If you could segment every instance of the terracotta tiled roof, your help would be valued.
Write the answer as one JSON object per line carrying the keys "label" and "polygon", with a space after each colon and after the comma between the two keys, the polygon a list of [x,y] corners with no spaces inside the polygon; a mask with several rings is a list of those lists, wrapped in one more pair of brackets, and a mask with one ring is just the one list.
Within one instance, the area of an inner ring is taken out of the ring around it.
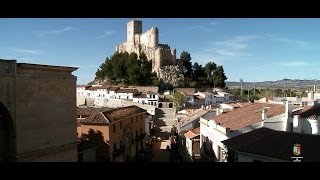
{"label": "terracotta tiled roof", "polygon": [[116,121],[120,120],[126,117],[142,113],[146,112],[147,111],[143,109],[136,106],[127,106],[129,107],[125,107],[114,109],[109,110],[102,112],[98,112],[100,113],[93,114],[86,118],[81,120],[81,124],[96,124],[103,125],[115,122]]}
{"label": "terracotta tiled roof", "polygon": [[147,98],[147,94],[141,93],[140,95],[134,96],[134,98]]}
{"label": "terracotta tiled roof", "polygon": [[99,125],[104,125],[110,123],[101,112],[96,114],[91,115],[88,117],[84,119],[80,120],[80,123],[86,125],[90,125],[94,124]]}
{"label": "terracotta tiled roof", "polygon": [[254,130],[227,140],[221,142],[229,148],[236,151],[260,155],[277,159],[291,161],[294,156],[293,151],[293,144],[300,144],[301,149],[301,153],[299,156],[303,157],[302,162],[320,162],[320,136],[316,135],[296,133],[277,131],[271,129],[265,128],[261,128]]}
{"label": "terracotta tiled roof", "polygon": [[89,90],[93,91],[99,89],[107,89],[111,87],[105,86],[93,86],[86,89]]}
{"label": "terracotta tiled roof", "polygon": [[129,88],[131,89],[127,88],[125,89],[120,89],[115,92],[118,93],[130,93],[139,92],[135,89],[133,89]]}
{"label": "terracotta tiled roof", "polygon": [[251,103],[243,107],[238,108],[233,110],[234,111],[229,111],[224,114],[223,114],[216,116],[209,117],[209,119],[214,119],[215,122],[224,127],[229,128],[231,129],[229,130],[236,130],[259,122],[262,121],[262,109],[267,109],[267,117],[269,118],[274,116],[279,115],[285,112],[285,108],[284,105],[272,104],[255,103]]}
{"label": "terracotta tiled roof", "polygon": [[194,137],[199,136],[195,134],[191,131],[189,131],[183,135],[186,136],[184,137],[191,139]]}
{"label": "terracotta tiled roof", "polygon": [[157,95],[158,93],[150,91],[146,91],[148,92],[145,94],[153,95]]}
{"label": "terracotta tiled roof", "polygon": [[184,136],[190,139],[191,139],[199,135],[200,135],[200,127],[194,129],[192,130],[187,131],[189,132],[184,133]]}
{"label": "terracotta tiled roof", "polygon": [[200,127],[198,127],[194,129],[191,131],[195,134],[200,134]]}
{"label": "terracotta tiled roof", "polygon": [[186,96],[193,96],[194,94],[192,92],[188,91],[182,91],[182,93]]}
{"label": "terracotta tiled roof", "polygon": [[108,91],[116,91],[121,88],[117,87],[113,87],[115,86],[108,88]]}
{"label": "terracotta tiled roof", "polygon": [[201,106],[197,105],[199,106],[186,106],[181,109],[184,110],[188,112],[188,114],[192,114],[192,110],[194,112],[196,110],[201,108]]}
{"label": "terracotta tiled roof", "polygon": [[103,112],[103,114],[110,122],[111,123],[124,118],[128,116],[136,115],[137,114],[144,113],[147,111],[139,107],[135,106],[128,106],[126,107],[125,107],[114,109],[107,111]]}
{"label": "terracotta tiled roof", "polygon": [[234,108],[238,108],[248,106],[246,105],[250,105],[253,104],[248,102],[246,103],[224,103],[227,104],[230,106]]}
{"label": "terracotta tiled roof", "polygon": [[312,106],[307,106],[300,110],[293,113],[293,115],[301,115],[299,116],[307,119],[310,119],[317,120],[317,119],[320,114],[320,104],[316,104]]}
{"label": "terracotta tiled roof", "polygon": [[87,115],[97,114],[97,113],[106,111],[111,109],[113,108],[105,107],[98,108],[92,107],[77,107],[77,115],[85,115],[89,116]]}
{"label": "terracotta tiled roof", "polygon": [[209,112],[206,110],[200,109],[196,109],[198,110],[195,110],[193,114],[189,115],[188,116],[181,119],[180,122],[180,126],[183,127],[192,122],[198,119],[202,116],[206,114],[207,113]]}

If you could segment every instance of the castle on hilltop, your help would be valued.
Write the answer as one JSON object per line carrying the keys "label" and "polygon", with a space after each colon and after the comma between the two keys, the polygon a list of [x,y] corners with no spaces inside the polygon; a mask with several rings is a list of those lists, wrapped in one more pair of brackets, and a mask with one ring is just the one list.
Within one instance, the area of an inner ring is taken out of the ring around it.
{"label": "castle on hilltop", "polygon": [[152,72],[158,73],[160,68],[164,66],[171,65],[176,65],[176,48],[170,48],[170,46],[166,44],[159,44],[159,31],[157,27],[153,27],[144,33],[142,33],[142,21],[132,20],[127,23],[127,41],[121,44],[116,46],[116,52],[123,52],[127,51],[129,53],[135,52],[138,56],[141,52],[145,53],[148,60],[152,61]]}

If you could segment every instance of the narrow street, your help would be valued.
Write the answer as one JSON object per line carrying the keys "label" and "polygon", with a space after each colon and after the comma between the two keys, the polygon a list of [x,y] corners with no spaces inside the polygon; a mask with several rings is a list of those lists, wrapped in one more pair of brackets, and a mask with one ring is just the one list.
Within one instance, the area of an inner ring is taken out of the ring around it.
{"label": "narrow street", "polygon": [[170,162],[170,152],[171,154],[170,150],[167,150],[167,145],[171,146],[170,145],[170,141],[168,140],[161,140],[161,142],[156,141],[154,145],[153,146],[152,153],[153,151],[153,157],[151,161],[152,162]]}

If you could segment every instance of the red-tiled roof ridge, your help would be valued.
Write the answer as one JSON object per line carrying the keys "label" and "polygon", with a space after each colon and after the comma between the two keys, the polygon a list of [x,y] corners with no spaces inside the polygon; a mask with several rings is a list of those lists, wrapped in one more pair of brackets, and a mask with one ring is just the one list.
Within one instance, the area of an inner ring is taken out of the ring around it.
{"label": "red-tiled roof ridge", "polygon": [[102,114],[102,112],[99,113],[90,115],[90,116],[84,119],[80,120],[80,123],[85,125],[89,125],[93,124],[98,125],[105,125],[111,122]]}
{"label": "red-tiled roof ridge", "polygon": [[268,119],[269,118],[284,113],[284,105],[273,104],[251,103],[252,104],[236,109],[232,111],[228,111],[227,113],[216,116],[211,117],[210,119],[212,119],[218,124],[224,127],[229,128],[232,130],[236,130],[259,122],[262,121],[261,115],[262,111],[262,109],[266,107],[270,107],[267,112]]}
{"label": "red-tiled roof ridge", "polygon": [[138,93],[137,89],[133,88],[122,88],[120,89],[119,89],[115,92],[120,93],[134,93],[136,90]]}
{"label": "red-tiled roof ridge", "polygon": [[316,120],[320,114],[320,104],[315,103],[313,106],[306,106],[303,108],[293,113],[293,115],[299,115],[304,118]]}
{"label": "red-tiled roof ridge", "polygon": [[192,131],[193,133],[199,135],[200,133],[200,127],[196,127],[198,128],[194,128]]}
{"label": "red-tiled roof ridge", "polygon": [[112,86],[108,88],[108,91],[116,91],[121,88],[117,86]]}
{"label": "red-tiled roof ridge", "polygon": [[102,112],[109,110],[114,108],[106,107],[79,107],[78,105],[77,110],[77,115],[88,115],[95,114],[101,112]]}
{"label": "red-tiled roof ridge", "polygon": [[103,112],[104,115],[110,122],[111,123],[118,120],[122,119],[126,117],[146,112],[147,111],[137,106],[133,106],[135,105],[131,106],[128,106],[115,109],[110,110]]}
{"label": "red-tiled roof ridge", "polygon": [[190,130],[184,134],[185,137],[190,139],[198,135],[196,134],[195,134],[191,131]]}
{"label": "red-tiled roof ridge", "polygon": [[153,95],[157,95],[159,93],[153,92],[148,90],[146,93],[147,94]]}

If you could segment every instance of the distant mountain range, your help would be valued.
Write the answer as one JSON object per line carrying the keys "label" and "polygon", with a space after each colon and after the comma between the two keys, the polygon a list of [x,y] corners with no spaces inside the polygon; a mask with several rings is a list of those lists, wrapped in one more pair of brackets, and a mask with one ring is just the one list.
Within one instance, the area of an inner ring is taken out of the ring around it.
{"label": "distant mountain range", "polygon": [[[283,80],[271,81],[255,82],[256,89],[257,88],[288,88],[295,89],[300,88],[309,88],[307,89],[313,88],[313,87],[316,83],[317,88],[319,88],[318,85],[320,85],[320,80],[308,80],[290,79],[281,79]],[[226,81],[226,86],[230,88],[240,88],[240,81],[237,82],[233,81]],[[249,84],[252,89],[254,85],[254,82],[243,82],[243,88],[247,89]]]}

